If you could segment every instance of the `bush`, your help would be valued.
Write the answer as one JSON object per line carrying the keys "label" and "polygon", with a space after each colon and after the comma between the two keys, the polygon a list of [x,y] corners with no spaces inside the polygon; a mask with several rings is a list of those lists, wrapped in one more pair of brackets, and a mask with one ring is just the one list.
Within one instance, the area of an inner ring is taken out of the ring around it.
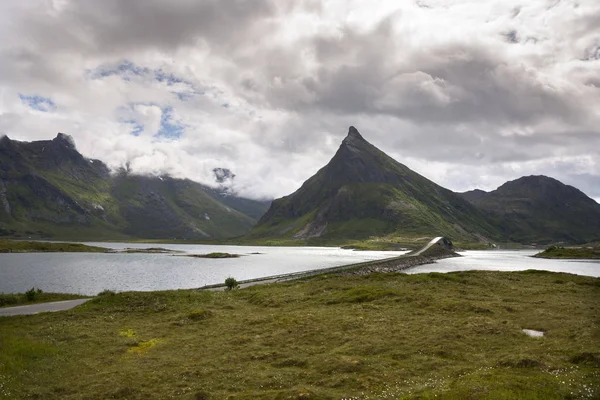
{"label": "bush", "polygon": [[212,312],[204,309],[201,309],[190,312],[187,317],[189,320],[196,321],[204,320],[212,316]]}
{"label": "bush", "polygon": [[236,279],[232,277],[229,277],[225,279],[225,282],[226,290],[231,290],[238,287],[239,284],[238,283]]}
{"label": "bush", "polygon": [[13,294],[7,293],[9,294],[0,293],[0,307],[6,306],[9,305],[18,304],[19,302],[19,295]]}
{"label": "bush", "polygon": [[37,293],[35,288],[33,286],[31,289],[25,292],[25,294],[27,301],[34,301]]}
{"label": "bush", "polygon": [[97,294],[97,296],[112,296],[116,295],[116,292],[111,290],[105,289]]}

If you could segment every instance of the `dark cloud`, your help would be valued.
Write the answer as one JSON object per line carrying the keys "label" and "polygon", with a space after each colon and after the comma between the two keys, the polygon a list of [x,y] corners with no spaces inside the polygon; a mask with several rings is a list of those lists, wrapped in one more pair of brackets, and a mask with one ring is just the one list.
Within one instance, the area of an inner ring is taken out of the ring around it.
{"label": "dark cloud", "polygon": [[505,39],[507,41],[511,43],[519,43],[518,31],[514,30],[514,29],[507,32],[502,34],[502,35]]}
{"label": "dark cloud", "polygon": [[112,53],[125,51],[140,52],[147,50],[158,50],[171,53],[183,46],[200,46],[200,41],[225,47],[235,46],[245,35],[265,32],[268,28],[268,18],[275,15],[277,8],[270,0],[206,0],[202,1],[182,0],[130,0],[126,1],[114,0],[99,1],[91,0],[71,1],[59,13],[57,18],[50,18],[46,15],[30,15],[25,19],[26,29],[31,29],[39,40],[46,46],[57,50],[78,51],[86,53]]}
{"label": "dark cloud", "polygon": [[[404,42],[392,28],[393,18],[388,18],[371,31],[361,32],[345,27],[335,35],[313,38],[312,47],[318,66],[317,70],[279,77],[278,81],[262,88],[267,91],[267,98],[271,105],[302,111],[309,109],[329,110],[335,113],[348,114],[365,113],[374,115],[383,114],[422,123],[476,122],[513,123],[531,123],[543,118],[553,118],[577,122],[590,110],[582,104],[580,94],[567,87],[560,87],[543,74],[476,41],[469,43],[448,43],[419,49]],[[258,86],[256,82],[244,81],[244,85]]]}

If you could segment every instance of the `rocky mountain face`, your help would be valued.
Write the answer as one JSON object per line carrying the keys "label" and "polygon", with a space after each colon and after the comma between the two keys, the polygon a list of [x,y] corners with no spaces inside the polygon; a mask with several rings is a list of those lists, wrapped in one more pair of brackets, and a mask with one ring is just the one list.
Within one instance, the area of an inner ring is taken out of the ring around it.
{"label": "rocky mountain face", "polygon": [[[240,236],[246,234],[268,207],[269,203],[239,197],[227,190],[214,189],[189,180],[174,179],[169,177],[150,177],[131,175],[124,171],[113,175],[102,161],[84,158],[76,149],[71,137],[59,133],[55,139],[35,142],[22,142],[14,141],[5,136],[0,139],[0,235],[79,239],[99,239],[139,238],[162,239],[201,239]],[[220,170],[217,177],[223,185],[235,176],[229,170]]]}
{"label": "rocky mountain face", "polygon": [[392,234],[409,235],[442,235],[465,240],[486,240],[500,236],[499,229],[491,223],[484,213],[460,196],[432,182],[391,158],[364,139],[355,127],[350,127],[348,134],[330,162],[309,179],[293,194],[276,200],[251,232],[250,237],[337,238],[362,238]]}
{"label": "rocky mountain face", "polygon": [[576,188],[562,183],[555,179],[544,176],[527,176],[505,183],[496,190],[489,192],[478,190],[462,193],[461,196],[486,213],[490,218],[502,231],[502,236],[507,240],[524,243],[546,243],[563,241],[567,243],[584,243],[600,240],[600,205]]}

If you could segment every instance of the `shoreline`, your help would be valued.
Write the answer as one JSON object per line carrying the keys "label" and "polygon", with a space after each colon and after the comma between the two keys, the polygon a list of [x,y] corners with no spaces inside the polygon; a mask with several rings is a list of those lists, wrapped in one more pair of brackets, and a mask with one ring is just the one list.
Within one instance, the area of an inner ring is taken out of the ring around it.
{"label": "shoreline", "polygon": [[[458,254],[450,251],[449,254],[443,254],[427,256],[405,254],[400,256],[378,260],[355,263],[334,267],[282,274],[240,281],[238,281],[238,287],[241,288],[272,283],[286,282],[296,280],[312,277],[320,275],[342,273],[339,275],[366,275],[372,273],[384,273],[399,272],[417,266],[434,263],[436,260],[454,257],[462,257]],[[224,283],[207,285],[197,288],[197,290],[224,290],[226,286]]]}

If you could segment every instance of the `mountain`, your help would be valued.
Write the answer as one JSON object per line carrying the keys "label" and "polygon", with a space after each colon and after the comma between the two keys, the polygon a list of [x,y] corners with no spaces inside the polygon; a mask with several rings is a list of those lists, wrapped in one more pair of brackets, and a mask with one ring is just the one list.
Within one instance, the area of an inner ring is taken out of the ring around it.
{"label": "mountain", "polygon": [[502,229],[503,235],[507,240],[524,243],[538,242],[543,243],[562,241],[570,243],[584,243],[600,240],[600,204],[587,196],[579,190],[552,178],[544,176],[528,176],[507,182],[494,191],[488,192],[478,190],[462,193],[461,196],[483,211]]}
{"label": "mountain", "polygon": [[[245,235],[268,207],[268,203],[239,197],[224,188],[214,189],[193,181],[163,177],[136,176],[123,171],[112,175],[106,165],[99,160],[87,159],[78,152],[70,136],[59,133],[55,139],[31,142],[14,141],[5,136],[0,139],[0,235],[79,239],[115,239],[136,238],[159,239],[196,239],[221,238]],[[227,170],[219,169],[218,177],[224,178],[220,183],[233,180],[234,175]]]}
{"label": "mountain", "polygon": [[310,178],[293,194],[276,200],[250,233],[250,237],[325,238],[364,238],[391,234],[412,235],[442,235],[465,240],[486,240],[490,237],[497,237],[499,232],[482,212],[460,196],[426,179],[390,157],[365,140],[355,127],[350,127],[348,134],[329,163]]}
{"label": "mountain", "polygon": [[484,191],[479,189],[475,189],[473,190],[461,193],[457,193],[466,200],[474,204],[478,203],[481,199],[487,195],[487,192]]}

